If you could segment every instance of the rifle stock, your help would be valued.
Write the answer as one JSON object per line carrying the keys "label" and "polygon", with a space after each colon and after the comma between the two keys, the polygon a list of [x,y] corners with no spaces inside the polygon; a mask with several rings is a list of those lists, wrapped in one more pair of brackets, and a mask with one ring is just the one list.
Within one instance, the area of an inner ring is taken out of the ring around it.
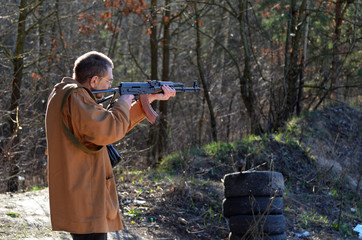
{"label": "rifle stock", "polygon": [[151,124],[155,124],[158,117],[158,115],[156,111],[154,111],[154,110],[148,100],[148,99],[147,95],[143,94],[141,94],[139,98],[140,102],[141,100],[142,108],[144,109],[146,116],[148,120]]}

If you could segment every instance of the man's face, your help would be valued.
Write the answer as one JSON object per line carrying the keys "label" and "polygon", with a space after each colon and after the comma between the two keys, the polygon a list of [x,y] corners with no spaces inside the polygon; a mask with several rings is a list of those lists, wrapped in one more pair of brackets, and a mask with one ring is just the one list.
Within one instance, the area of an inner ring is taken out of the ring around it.
{"label": "man's face", "polygon": [[[112,84],[113,78],[112,68],[108,68],[108,70],[105,76],[101,77],[102,76],[96,76],[96,78],[92,79],[91,82],[91,91],[98,90],[110,89]],[[104,94],[105,93],[99,93],[94,95],[97,98],[102,98]]]}

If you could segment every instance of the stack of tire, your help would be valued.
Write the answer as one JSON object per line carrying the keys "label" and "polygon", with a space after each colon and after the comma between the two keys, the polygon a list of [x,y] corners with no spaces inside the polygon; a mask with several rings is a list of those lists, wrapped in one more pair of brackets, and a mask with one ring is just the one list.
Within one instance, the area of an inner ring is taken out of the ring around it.
{"label": "stack of tire", "polygon": [[229,240],[247,240],[251,239],[256,240],[262,239],[267,240],[286,240],[286,222],[283,213],[283,200],[282,196],[285,190],[284,183],[284,179],[282,174],[278,172],[264,171],[246,171],[242,172],[231,173],[224,176],[224,190],[223,211],[224,217],[228,219],[230,231]]}

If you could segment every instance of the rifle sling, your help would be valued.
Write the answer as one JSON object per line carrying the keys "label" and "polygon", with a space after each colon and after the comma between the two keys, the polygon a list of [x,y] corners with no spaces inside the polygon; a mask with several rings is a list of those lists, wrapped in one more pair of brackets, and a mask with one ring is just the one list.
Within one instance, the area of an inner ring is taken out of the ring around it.
{"label": "rifle sling", "polygon": [[[68,89],[63,98],[61,105],[61,110],[60,108],[61,113],[61,117],[62,127],[65,134],[72,143],[79,149],[86,153],[89,153],[94,154],[99,152],[104,146],[98,146],[100,147],[96,150],[92,150],[88,148],[77,139],[65,124],[63,120],[62,114],[65,103],[71,92],[77,88],[79,87],[74,84],[72,84],[72,86]],[[92,93],[87,89],[86,88],[87,92]],[[95,98],[92,96],[91,94],[92,98]]]}

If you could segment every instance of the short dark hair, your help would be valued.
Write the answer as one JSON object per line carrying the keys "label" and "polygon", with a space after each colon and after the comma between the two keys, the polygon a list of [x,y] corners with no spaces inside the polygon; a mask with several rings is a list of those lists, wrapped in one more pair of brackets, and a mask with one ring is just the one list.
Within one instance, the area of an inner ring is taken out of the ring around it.
{"label": "short dark hair", "polygon": [[102,77],[106,75],[109,67],[113,69],[113,63],[111,59],[105,55],[99,52],[93,51],[86,53],[76,59],[73,70],[73,78],[82,84],[83,83],[94,76],[98,76]]}

